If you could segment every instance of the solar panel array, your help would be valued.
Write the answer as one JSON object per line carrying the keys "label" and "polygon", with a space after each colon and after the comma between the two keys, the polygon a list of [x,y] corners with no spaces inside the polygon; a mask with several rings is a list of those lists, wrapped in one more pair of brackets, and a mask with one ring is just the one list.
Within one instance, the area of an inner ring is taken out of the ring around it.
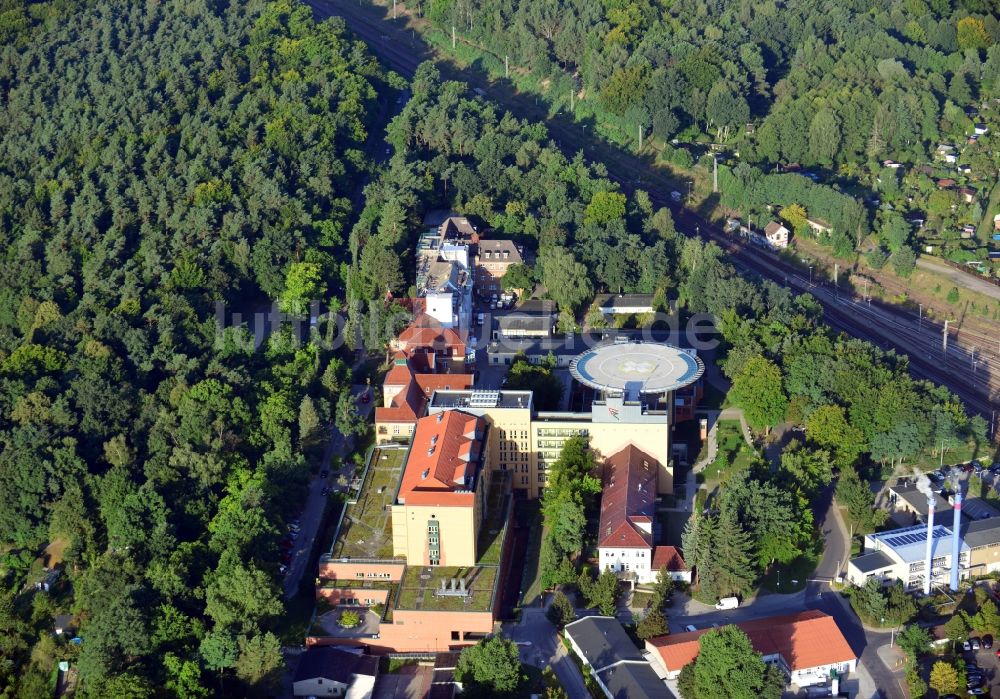
{"label": "solar panel array", "polygon": [[[925,529],[918,532],[902,534],[885,538],[883,539],[886,543],[895,548],[918,543],[925,542],[927,538]],[[950,532],[942,528],[935,528],[932,536],[936,539],[951,535]]]}
{"label": "solar panel array", "polygon": [[477,390],[472,392],[469,402],[470,407],[494,407],[498,404],[500,395],[499,391],[493,390]]}

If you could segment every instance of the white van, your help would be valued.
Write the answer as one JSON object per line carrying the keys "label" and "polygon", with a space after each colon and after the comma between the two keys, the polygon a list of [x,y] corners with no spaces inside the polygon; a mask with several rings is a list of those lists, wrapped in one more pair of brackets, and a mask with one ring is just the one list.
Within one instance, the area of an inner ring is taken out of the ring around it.
{"label": "white van", "polygon": [[737,608],[739,605],[739,601],[737,597],[726,597],[719,600],[715,606],[716,610],[728,610]]}

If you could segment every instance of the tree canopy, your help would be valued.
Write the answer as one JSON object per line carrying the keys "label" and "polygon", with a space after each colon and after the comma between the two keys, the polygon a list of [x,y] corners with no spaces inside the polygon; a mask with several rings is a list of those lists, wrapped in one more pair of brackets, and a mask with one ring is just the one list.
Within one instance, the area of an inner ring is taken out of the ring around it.
{"label": "tree canopy", "polygon": [[343,292],[339,258],[348,254],[345,225],[358,181],[370,166],[364,154],[379,92],[390,80],[339,20],[317,23],[307,6],[286,2],[136,4],[115,0],[25,3],[14,0],[0,6],[0,259],[0,547],[16,590],[28,579],[29,567],[7,563],[33,559],[45,544],[57,541],[67,582],[35,618],[21,599],[14,611],[31,619],[13,627],[14,642],[0,644],[0,695],[28,697],[54,652],[31,653],[30,643],[47,644],[53,613],[74,612],[80,637],[80,697],[147,696],[198,697],[218,694],[249,697],[269,693],[284,668],[275,626],[285,611],[276,587],[279,529],[305,492],[307,456],[344,385],[339,376],[325,392],[318,384],[331,352],[283,327],[271,328],[256,348],[251,329],[229,322],[235,312],[246,318],[267,298],[279,300],[287,312],[302,313],[307,302]]}

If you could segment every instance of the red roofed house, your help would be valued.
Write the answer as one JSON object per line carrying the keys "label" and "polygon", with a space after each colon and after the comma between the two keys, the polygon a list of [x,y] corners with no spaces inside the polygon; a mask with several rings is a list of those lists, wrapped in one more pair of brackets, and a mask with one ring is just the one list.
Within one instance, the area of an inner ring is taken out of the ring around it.
{"label": "red roofed house", "polygon": [[625,579],[641,584],[654,582],[659,568],[666,564],[676,579],[690,582],[690,574],[675,547],[655,547],[653,526],[657,493],[657,479],[660,468],[659,461],[630,444],[608,458],[605,463],[598,541],[600,569],[617,572]]}
{"label": "red roofed house", "polygon": [[[790,676],[790,682],[800,687],[827,683],[833,670],[840,675],[855,671],[857,656],[843,635],[833,617],[817,610],[808,610],[799,613],[765,618],[734,624],[747,634],[755,650],[763,655],[764,662],[775,663]],[[656,637],[645,642],[654,664],[658,663],[668,678],[676,678],[684,666],[695,660],[699,650],[699,638],[713,629],[695,631]]]}
{"label": "red roofed house", "polygon": [[455,328],[444,327],[433,318],[425,314],[420,314],[390,344],[393,350],[402,351],[411,356],[418,354],[424,354],[431,371],[454,372],[465,372],[465,366],[467,345],[463,334]]}
{"label": "red roofed house", "polygon": [[377,443],[381,444],[392,441],[408,441],[412,435],[417,419],[425,414],[427,403],[435,390],[469,390],[473,384],[473,374],[426,373],[419,370],[426,367],[428,358],[433,360],[433,354],[420,353],[410,356],[403,352],[397,352],[392,367],[383,381],[383,405],[375,409],[376,437]]}
{"label": "red roofed house", "polygon": [[674,581],[691,583],[692,575],[678,549],[674,546],[659,545],[654,548],[652,560],[652,569],[655,574],[662,568],[666,568],[670,572],[670,576]]}
{"label": "red roofed house", "polygon": [[406,556],[408,566],[475,566],[477,561],[477,539],[484,508],[488,451],[485,447],[487,427],[486,419],[457,410],[449,410],[418,419],[392,513],[393,556]]}

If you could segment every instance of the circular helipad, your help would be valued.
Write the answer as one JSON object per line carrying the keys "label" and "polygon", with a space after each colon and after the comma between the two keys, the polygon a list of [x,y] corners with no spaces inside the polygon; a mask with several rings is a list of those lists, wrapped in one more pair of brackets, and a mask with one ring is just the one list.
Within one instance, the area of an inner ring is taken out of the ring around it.
{"label": "circular helipad", "polygon": [[605,345],[586,350],[571,361],[570,370],[575,379],[596,390],[607,392],[623,391],[632,394],[659,394],[674,390],[695,382],[704,373],[704,362],[694,354],[668,344],[644,342]]}

